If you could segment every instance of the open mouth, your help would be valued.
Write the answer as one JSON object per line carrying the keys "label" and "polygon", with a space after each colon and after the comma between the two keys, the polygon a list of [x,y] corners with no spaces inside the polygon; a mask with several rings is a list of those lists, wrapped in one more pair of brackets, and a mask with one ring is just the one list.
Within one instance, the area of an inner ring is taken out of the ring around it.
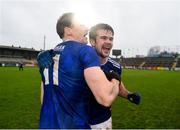
{"label": "open mouth", "polygon": [[105,54],[109,54],[111,50],[112,46],[110,45],[104,45],[102,48],[102,49]]}
{"label": "open mouth", "polygon": [[111,45],[106,45],[102,47],[103,50],[107,50],[110,51],[112,47]]}
{"label": "open mouth", "polygon": [[103,46],[102,50],[103,48],[103,52],[108,54],[110,52],[110,48],[104,48]]}

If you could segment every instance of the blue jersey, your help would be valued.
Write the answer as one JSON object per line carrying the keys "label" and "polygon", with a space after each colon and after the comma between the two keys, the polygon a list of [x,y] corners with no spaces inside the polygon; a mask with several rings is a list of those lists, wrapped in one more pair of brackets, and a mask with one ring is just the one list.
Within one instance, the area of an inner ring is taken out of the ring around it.
{"label": "blue jersey", "polygon": [[[89,123],[92,125],[98,124],[103,122],[110,118],[111,116],[111,107],[106,107],[98,103],[93,95],[94,94],[91,94],[91,98],[90,103],[91,104],[89,109],[90,111],[90,118]],[[120,75],[119,76],[121,75],[121,68],[120,64],[110,58],[108,58],[106,63],[102,65],[101,64],[101,68],[104,72],[108,73],[110,70],[114,70],[114,72],[115,72]]]}
{"label": "blue jersey", "polygon": [[44,84],[44,92],[43,103],[41,108],[40,119],[40,128],[48,128],[73,129],[81,129],[90,128],[88,122],[89,116],[88,112],[89,104],[89,100],[91,91],[87,85],[84,76],[84,69],[95,66],[100,66],[100,62],[98,57],[94,49],[87,45],[72,41],[68,41],[57,45],[54,49],[55,54],[54,61],[54,65],[48,69],[40,70],[42,76],[42,80]]}

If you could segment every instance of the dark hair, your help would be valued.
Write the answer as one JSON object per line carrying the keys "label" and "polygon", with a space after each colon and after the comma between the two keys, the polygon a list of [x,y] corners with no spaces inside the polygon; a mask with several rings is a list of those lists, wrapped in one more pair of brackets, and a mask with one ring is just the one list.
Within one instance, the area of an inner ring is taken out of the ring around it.
{"label": "dark hair", "polygon": [[57,32],[61,39],[62,38],[64,37],[64,28],[66,27],[70,27],[72,25],[72,21],[74,16],[74,13],[64,13],[58,20],[56,26],[56,30]]}
{"label": "dark hair", "polygon": [[112,27],[110,25],[102,23],[98,23],[100,24],[96,24],[95,26],[91,27],[91,28],[89,32],[89,39],[91,39],[96,40],[97,32],[97,30],[103,29],[104,30],[111,31],[114,36],[114,31]]}

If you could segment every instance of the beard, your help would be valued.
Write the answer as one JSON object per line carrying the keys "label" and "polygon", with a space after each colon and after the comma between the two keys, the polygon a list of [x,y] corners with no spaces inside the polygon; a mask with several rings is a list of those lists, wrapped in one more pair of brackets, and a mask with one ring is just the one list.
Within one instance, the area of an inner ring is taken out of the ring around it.
{"label": "beard", "polygon": [[102,48],[101,51],[97,52],[98,55],[102,58],[107,58],[109,56],[110,52],[108,51],[109,52],[104,52]]}

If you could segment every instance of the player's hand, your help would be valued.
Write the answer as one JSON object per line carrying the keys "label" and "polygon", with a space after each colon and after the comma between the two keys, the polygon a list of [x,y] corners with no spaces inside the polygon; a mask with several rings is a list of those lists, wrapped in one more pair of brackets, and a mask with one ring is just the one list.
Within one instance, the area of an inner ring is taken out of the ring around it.
{"label": "player's hand", "polygon": [[136,93],[129,93],[128,96],[128,100],[131,102],[137,104],[135,105],[139,105],[141,100],[141,95],[139,93],[135,92]]}
{"label": "player's hand", "polygon": [[54,53],[53,55],[53,50],[45,50],[47,51],[43,51],[38,54],[37,59],[38,64],[39,68],[44,69],[50,67],[52,64],[53,66],[54,61],[53,60]]}
{"label": "player's hand", "polygon": [[121,78],[120,75],[119,75],[115,72],[112,70],[111,70],[107,73],[106,71],[105,74],[106,76],[109,81],[112,81],[110,80],[115,79],[119,81],[120,82],[121,82]]}

